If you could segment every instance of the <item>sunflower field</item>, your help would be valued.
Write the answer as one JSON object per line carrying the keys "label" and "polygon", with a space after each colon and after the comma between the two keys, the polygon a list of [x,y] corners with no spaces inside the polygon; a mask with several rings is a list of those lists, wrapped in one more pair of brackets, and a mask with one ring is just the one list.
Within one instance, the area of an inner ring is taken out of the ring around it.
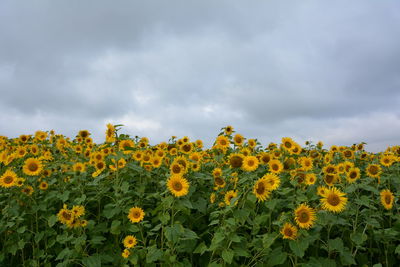
{"label": "sunflower field", "polygon": [[49,131],[38,131],[32,135],[22,135],[17,138],[0,137],[0,266],[251,266],[400,266],[400,211],[398,201],[400,190],[400,146],[393,146],[380,153],[368,153],[364,147],[365,143],[324,148],[322,141],[316,144],[307,141],[302,147],[288,136],[279,143],[261,144],[255,139],[247,139],[235,132],[231,126],[223,127],[211,148],[204,148],[201,140],[191,141],[189,137],[175,138],[151,146],[147,137],[132,137],[121,133],[121,125],[107,124],[104,143],[94,143],[88,130],[81,130],[74,139]]}

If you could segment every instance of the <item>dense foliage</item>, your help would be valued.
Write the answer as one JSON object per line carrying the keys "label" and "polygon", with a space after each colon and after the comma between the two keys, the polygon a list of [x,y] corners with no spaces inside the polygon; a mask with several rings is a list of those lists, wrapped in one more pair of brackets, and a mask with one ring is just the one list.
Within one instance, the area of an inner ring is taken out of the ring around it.
{"label": "dense foliage", "polygon": [[9,266],[297,266],[373,266],[398,266],[400,262],[400,217],[398,201],[400,182],[400,146],[394,146],[381,153],[370,153],[364,150],[364,143],[349,147],[335,145],[325,150],[322,143],[314,144],[308,142],[302,147],[290,138],[282,138],[281,144],[262,145],[255,139],[247,139],[233,131],[231,126],[223,128],[210,149],[204,149],[201,139],[193,142],[187,136],[180,139],[173,137],[168,141],[151,146],[148,139],[120,134],[120,125],[108,125],[106,132],[106,142],[95,145],[87,130],[82,130],[73,140],[53,132],[38,131],[33,135],[22,135],[18,138],[0,137],[0,265]]}

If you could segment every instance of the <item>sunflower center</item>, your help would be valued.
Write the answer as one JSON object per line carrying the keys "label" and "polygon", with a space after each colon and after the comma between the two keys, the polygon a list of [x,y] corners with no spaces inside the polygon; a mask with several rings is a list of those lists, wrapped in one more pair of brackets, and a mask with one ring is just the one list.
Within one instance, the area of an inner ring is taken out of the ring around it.
{"label": "sunflower center", "polygon": [[334,194],[330,194],[327,199],[327,202],[332,206],[336,206],[340,204],[340,199],[338,195]]}
{"label": "sunflower center", "polygon": [[254,166],[255,164],[256,163],[252,160],[249,160],[247,164],[249,165],[247,166]]}
{"label": "sunflower center", "polygon": [[181,169],[181,167],[177,164],[175,164],[172,169],[173,173],[180,173]]}
{"label": "sunflower center", "polygon": [[375,165],[371,166],[370,165],[369,171],[372,175],[376,175],[378,173],[378,169],[377,166],[373,166]]}
{"label": "sunflower center", "polygon": [[63,211],[62,216],[65,220],[70,220],[71,218],[71,214],[67,212],[64,212]]}
{"label": "sunflower center", "polygon": [[230,161],[231,166],[235,168],[241,167],[242,165],[242,161],[243,161],[241,157],[237,156],[233,156]]}
{"label": "sunflower center", "polygon": [[391,196],[389,195],[385,195],[385,199],[384,197],[385,201],[385,203],[389,205],[391,202]]}
{"label": "sunflower center", "polygon": [[256,190],[257,194],[262,195],[265,191],[265,186],[263,182],[259,183]]}
{"label": "sunflower center", "polygon": [[38,170],[39,167],[38,166],[35,162],[33,162],[28,165],[28,169],[33,172]]}
{"label": "sunflower center", "polygon": [[350,176],[351,179],[355,179],[357,177],[357,173],[354,171],[352,172],[351,172],[349,176]]}
{"label": "sunflower center", "polygon": [[333,182],[334,178],[334,176],[332,175],[326,175],[325,178],[326,183],[331,184]]}
{"label": "sunflower center", "polygon": [[284,234],[285,236],[289,236],[289,237],[293,235],[293,232],[291,228],[285,228],[284,230]]}
{"label": "sunflower center", "polygon": [[11,184],[14,180],[15,179],[11,176],[6,176],[3,180],[5,184]]}
{"label": "sunflower center", "polygon": [[140,216],[140,212],[137,212],[137,211],[133,213],[133,217],[135,218],[139,218]]}
{"label": "sunflower center", "polygon": [[292,144],[290,142],[286,141],[284,145],[285,145],[286,148],[291,148],[292,146]]}
{"label": "sunflower center", "polygon": [[174,183],[173,182],[173,187],[175,191],[181,191],[183,188],[182,183],[178,181]]}
{"label": "sunflower center", "polygon": [[219,186],[224,184],[224,180],[220,177],[216,177],[215,180],[215,184],[219,185]]}
{"label": "sunflower center", "polygon": [[273,164],[271,167],[274,171],[278,171],[279,167],[277,164]]}
{"label": "sunflower center", "polygon": [[301,211],[298,217],[299,222],[302,223],[306,223],[308,222],[310,218],[309,214],[305,211]]}

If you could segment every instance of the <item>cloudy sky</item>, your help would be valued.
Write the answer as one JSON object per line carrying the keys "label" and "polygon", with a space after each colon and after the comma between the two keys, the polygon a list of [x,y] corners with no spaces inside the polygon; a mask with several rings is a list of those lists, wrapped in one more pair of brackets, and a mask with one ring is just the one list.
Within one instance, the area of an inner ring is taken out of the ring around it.
{"label": "cloudy sky", "polygon": [[323,140],[325,144],[349,145],[363,141],[368,143],[367,148],[372,151],[384,150],[386,146],[400,144],[400,1],[352,1],[234,1],[230,0],[170,1],[98,1],[29,1],[1,0],[0,6],[0,134],[11,137],[33,133],[37,130],[51,130],[73,137],[80,129],[88,129],[96,141],[103,142],[106,123],[124,124],[123,133],[149,137],[152,144],[168,140],[171,135],[200,138],[210,145],[222,126],[231,125],[246,138],[258,138],[264,145],[289,135],[299,142]]}

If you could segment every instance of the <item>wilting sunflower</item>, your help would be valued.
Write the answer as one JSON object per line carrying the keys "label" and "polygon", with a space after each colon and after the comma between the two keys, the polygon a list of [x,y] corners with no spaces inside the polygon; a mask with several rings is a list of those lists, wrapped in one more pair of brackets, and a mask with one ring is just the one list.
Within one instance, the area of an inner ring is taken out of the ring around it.
{"label": "wilting sunflower", "polygon": [[370,177],[375,178],[379,178],[381,173],[381,167],[379,165],[375,164],[369,164],[366,169],[367,175]]}
{"label": "wilting sunflower", "polygon": [[241,154],[235,153],[231,153],[229,157],[229,163],[232,169],[233,168],[238,168],[242,167],[244,156]]}
{"label": "wilting sunflower", "polygon": [[346,194],[342,192],[338,189],[334,187],[333,187],[329,189],[328,189],[325,195],[321,200],[320,198],[320,200],[322,204],[322,208],[329,211],[339,213],[337,212],[342,212],[345,208],[348,199],[345,196]]}
{"label": "wilting sunflower", "polygon": [[137,223],[143,220],[144,216],[145,216],[145,212],[139,207],[132,207],[129,211],[128,217],[131,222],[133,223]]}
{"label": "wilting sunflower", "polygon": [[358,168],[351,168],[347,173],[346,178],[349,183],[353,183],[358,179],[360,178],[360,169]]}
{"label": "wilting sunflower", "polygon": [[11,170],[6,170],[2,176],[0,178],[0,186],[6,188],[11,187],[16,185],[18,178],[16,173]]}
{"label": "wilting sunflower", "polygon": [[259,160],[254,156],[246,156],[245,158],[244,156],[243,162],[242,169],[246,171],[253,171],[257,169],[259,164]]}
{"label": "wilting sunflower", "polygon": [[264,178],[266,182],[266,186],[267,190],[271,191],[275,190],[279,187],[280,183],[280,178],[275,174],[271,173],[267,173],[261,178]]}
{"label": "wilting sunflower", "polygon": [[283,239],[287,239],[294,240],[297,238],[297,234],[298,230],[297,227],[289,223],[285,223],[283,227],[280,232],[283,235]]}
{"label": "wilting sunflower", "polygon": [[24,174],[32,176],[39,175],[43,168],[43,166],[40,160],[35,158],[28,158],[24,163],[23,170]]}
{"label": "wilting sunflower", "polygon": [[171,175],[167,182],[167,186],[169,190],[175,197],[179,197],[187,195],[189,191],[189,183],[186,179],[179,175]]}
{"label": "wilting sunflower", "polygon": [[268,188],[268,184],[265,178],[263,177],[259,179],[258,179],[254,185],[253,190],[253,192],[259,201],[265,201],[269,196],[271,192],[266,188]]}
{"label": "wilting sunflower", "polygon": [[380,198],[381,202],[385,209],[389,210],[390,208],[391,210],[394,202],[394,196],[392,192],[390,190],[386,189],[380,192]]}
{"label": "wilting sunflower", "polygon": [[132,248],[137,244],[137,240],[133,235],[129,235],[124,238],[123,243],[126,248]]}
{"label": "wilting sunflower", "polygon": [[279,160],[275,159],[274,159],[269,162],[269,168],[270,172],[278,174],[279,173],[283,170],[283,165]]}
{"label": "wilting sunflower", "polygon": [[294,212],[295,218],[295,220],[299,227],[302,228],[308,229],[312,227],[316,218],[314,209],[305,204],[301,204]]}
{"label": "wilting sunflower", "polygon": [[[229,206],[231,203],[231,201],[232,199],[237,197],[237,192],[233,190],[229,190],[231,191],[226,192],[224,198],[224,200],[225,204]],[[234,205],[238,204],[237,203],[237,201],[235,201]]]}

